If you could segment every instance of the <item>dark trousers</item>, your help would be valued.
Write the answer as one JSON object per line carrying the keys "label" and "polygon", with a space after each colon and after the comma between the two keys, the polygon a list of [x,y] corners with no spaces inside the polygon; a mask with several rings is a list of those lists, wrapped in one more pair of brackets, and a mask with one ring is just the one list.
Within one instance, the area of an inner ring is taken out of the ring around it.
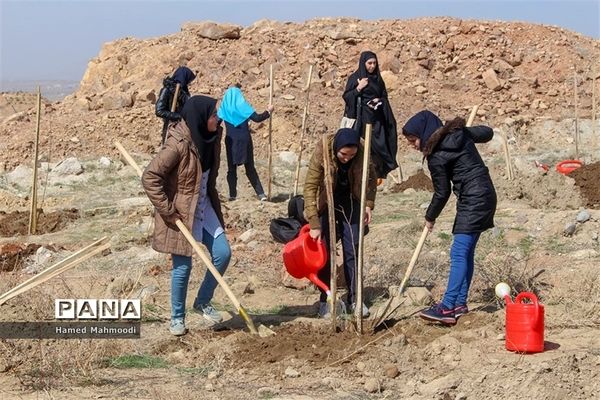
{"label": "dark trousers", "polygon": [[[341,239],[343,254],[343,269],[348,291],[348,303],[351,304],[355,302],[355,292],[356,286],[355,281],[356,261],[358,253],[360,206],[358,201],[353,200],[350,206],[346,207],[346,211],[336,210],[335,214],[336,234],[336,242]],[[329,230],[328,213],[326,209],[320,217],[322,239],[324,240],[329,254],[330,249],[329,242]],[[329,285],[331,277],[331,267],[329,259],[326,265],[319,271],[318,276],[323,282]],[[321,303],[327,300],[327,294],[321,290],[320,299]],[[365,227],[365,235],[367,232],[367,227]]]}
{"label": "dark trousers", "polygon": [[[246,175],[257,195],[264,195],[264,190],[262,186],[257,172],[254,163],[253,157],[248,157],[246,163],[244,164]],[[232,158],[228,153],[227,158],[228,167],[227,176],[227,180],[229,188],[229,197],[233,198],[237,197],[237,166],[230,161]]]}

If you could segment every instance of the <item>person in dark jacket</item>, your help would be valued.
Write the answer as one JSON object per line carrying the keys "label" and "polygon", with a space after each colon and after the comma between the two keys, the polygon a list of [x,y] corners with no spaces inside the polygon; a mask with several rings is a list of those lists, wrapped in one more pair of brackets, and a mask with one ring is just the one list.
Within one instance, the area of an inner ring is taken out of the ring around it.
{"label": "person in dark jacket", "polygon": [[360,54],[359,69],[349,76],[343,95],[345,103],[345,116],[352,119],[356,119],[353,128],[360,132],[361,137],[365,137],[365,130],[367,123],[372,123],[372,138],[371,151],[377,174],[377,178],[385,179],[388,173],[398,167],[396,160],[397,148],[397,133],[396,122],[389,102],[385,83],[380,73],[378,60],[376,54],[370,51],[365,51]]}
{"label": "person in dark jacket", "polygon": [[[327,139],[329,165],[331,173],[335,215],[335,231],[342,243],[344,272],[348,290],[348,302],[353,313],[355,306],[355,276],[356,258],[358,251],[360,204],[363,164],[363,149],[358,131],[343,127],[334,135],[330,135]],[[325,184],[325,172],[324,165],[326,161],[322,141],[319,140],[310,161],[304,186],[305,209],[304,214],[310,225],[310,236],[316,240],[322,237],[329,252],[329,225]],[[374,164],[371,160],[369,166],[365,210],[365,235],[368,230],[376,195],[376,180]],[[331,317],[326,293],[320,289],[319,317],[326,318]],[[329,262],[319,271],[318,276],[323,282],[330,282],[331,267]],[[369,309],[363,303],[361,311],[364,318],[369,316]]]}
{"label": "person in dark jacket", "polygon": [[[181,66],[173,73],[172,77],[168,77],[163,80],[163,86],[160,91],[155,107],[155,114],[164,120],[162,134],[161,145],[165,143],[166,135],[169,124],[181,120],[181,111],[186,101],[190,96],[188,85],[195,79],[196,75],[187,67]],[[180,84],[175,110],[171,112],[177,84]]]}
{"label": "person in dark jacket", "polygon": [[[142,185],[155,209],[155,229],[153,237],[152,247],[157,251],[171,254],[173,265],[171,280],[171,315],[170,332],[177,336],[185,334],[186,296],[191,269],[193,249],[175,223],[179,219],[191,232],[194,238],[205,245],[211,256],[212,263],[222,276],[226,270],[232,253],[224,231],[224,221],[216,185],[216,181],[220,160],[222,130],[216,112],[217,100],[204,96],[193,96],[188,99],[181,112],[182,120],[169,128],[169,134],[163,147],[151,161],[142,175]],[[217,281],[208,269],[192,307],[206,319],[215,323],[222,321],[222,316],[210,303],[217,285]]]}
{"label": "person in dark jacket", "polygon": [[254,109],[245,99],[241,90],[241,85],[238,84],[227,89],[225,93],[218,112],[218,116],[225,121],[226,131],[225,143],[228,167],[227,178],[229,189],[229,200],[232,201],[236,199],[237,195],[237,166],[244,165],[247,177],[255,191],[259,199],[264,202],[267,199],[254,164],[253,146],[252,137],[250,133],[249,121],[261,122],[269,118],[274,109],[270,103],[262,114],[257,114]]}
{"label": "person in dark jacket", "polygon": [[409,119],[403,128],[403,134],[416,150],[421,151],[428,164],[434,188],[434,194],[425,215],[425,224],[430,232],[453,191],[457,198],[456,215],[453,227],[453,242],[450,254],[451,261],[448,285],[442,301],[421,313],[422,318],[447,324],[455,324],[458,317],[468,312],[467,301],[468,293],[474,270],[474,259],[475,249],[481,233],[495,225],[493,221],[497,202],[495,189],[489,173],[474,143],[484,143],[490,141],[493,136],[493,130],[486,126],[465,127],[465,119],[455,118],[444,125],[436,115],[426,110],[418,113]]}

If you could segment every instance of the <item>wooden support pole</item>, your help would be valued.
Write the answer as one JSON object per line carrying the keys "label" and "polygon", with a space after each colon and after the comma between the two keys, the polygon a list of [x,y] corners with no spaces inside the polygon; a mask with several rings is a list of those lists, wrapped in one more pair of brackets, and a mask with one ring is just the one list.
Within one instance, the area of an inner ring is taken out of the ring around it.
{"label": "wooden support pole", "polygon": [[30,207],[30,212],[28,230],[29,235],[35,234],[37,229],[37,177],[38,169],[39,147],[40,126],[41,116],[41,93],[39,85],[37,88],[37,107],[36,126],[33,163],[33,172]]}
{"label": "wooden support pole", "polygon": [[359,222],[358,253],[356,269],[356,277],[355,281],[356,287],[355,309],[357,330],[359,334],[363,334],[362,313],[363,295],[362,291],[363,287],[364,235],[365,226],[364,221],[365,217],[366,197],[367,188],[369,176],[369,167],[371,148],[372,124],[367,122],[365,132],[362,170],[361,191],[360,205]]}
{"label": "wooden support pole", "polygon": [[124,147],[117,141],[115,141],[114,144],[115,146],[123,156],[130,166],[131,166],[136,170],[137,174],[141,177],[143,172],[136,162],[133,159]]}
{"label": "wooden support pole", "polygon": [[333,332],[335,333],[337,329],[337,274],[336,239],[336,230],[333,191],[333,180],[331,168],[332,163],[331,154],[331,150],[328,143],[328,136],[323,134],[322,139],[323,157],[324,177],[327,201],[328,219],[329,255],[330,271],[331,269],[330,280],[330,295],[327,300],[330,310]]}
{"label": "wooden support pole", "polygon": [[306,130],[306,124],[308,112],[309,102],[309,95],[311,80],[312,79],[313,65],[310,65],[309,69],[308,78],[305,90],[306,94],[302,120],[302,124],[299,142],[300,142],[300,147],[295,174],[295,177],[293,191],[293,196],[297,195],[301,164],[303,149],[303,140]]}
{"label": "wooden support pole", "polygon": [[173,99],[172,100],[170,112],[174,112],[176,111],[177,103],[178,98],[181,86],[181,84],[177,82],[176,86]]}
{"label": "wooden support pole", "polygon": [[592,68],[592,117],[591,121],[592,125],[592,136],[594,144],[592,148],[592,154],[594,154],[594,150],[598,147],[598,141],[596,135],[596,65],[594,64]]}
{"label": "wooden support pole", "polygon": [[503,134],[499,132],[498,133],[502,141],[502,144],[505,158],[506,172],[508,180],[512,180],[513,178],[513,173],[512,164],[508,142],[507,137]]}
{"label": "wooden support pole", "polygon": [[[268,168],[267,191],[267,198],[270,202],[272,194],[272,150],[272,115],[269,119],[268,132]],[[269,89],[269,104],[273,105],[273,66],[271,63],[270,67],[269,80],[270,84]]]}
{"label": "wooden support pole", "polygon": [[578,117],[578,85],[577,72],[575,69],[574,76],[574,110],[575,130],[574,134],[575,152],[575,159],[580,160],[579,151],[579,140]]}
{"label": "wooden support pole", "polygon": [[40,273],[23,282],[0,296],[0,305],[14,297],[25,292],[74,267],[80,263],[105,250],[110,247],[110,243],[101,244],[106,241],[107,237],[104,237],[99,240],[87,246],[68,257],[49,267]]}
{"label": "wooden support pole", "polygon": [[471,126],[476,116],[478,109],[481,106],[479,105],[475,105],[472,109],[472,110],[470,114],[466,123],[466,127]]}

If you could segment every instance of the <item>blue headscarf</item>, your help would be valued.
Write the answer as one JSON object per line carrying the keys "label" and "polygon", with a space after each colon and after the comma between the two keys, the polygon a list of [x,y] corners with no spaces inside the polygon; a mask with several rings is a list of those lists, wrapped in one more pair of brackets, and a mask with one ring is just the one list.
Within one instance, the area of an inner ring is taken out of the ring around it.
{"label": "blue headscarf", "polygon": [[229,87],[226,91],[221,102],[221,104],[218,110],[218,117],[236,127],[238,126],[248,119],[255,111],[253,107],[246,101],[241,91],[238,87]]}
{"label": "blue headscarf", "polygon": [[359,132],[353,129],[349,128],[342,128],[337,131],[334,137],[333,144],[333,148],[336,153],[342,148],[349,146],[354,146],[358,147],[360,142],[360,136]]}
{"label": "blue headscarf", "polygon": [[411,117],[403,127],[403,134],[406,136],[414,136],[420,138],[420,150],[422,151],[432,134],[439,128],[443,126],[442,121],[434,114],[428,110],[423,110]]}

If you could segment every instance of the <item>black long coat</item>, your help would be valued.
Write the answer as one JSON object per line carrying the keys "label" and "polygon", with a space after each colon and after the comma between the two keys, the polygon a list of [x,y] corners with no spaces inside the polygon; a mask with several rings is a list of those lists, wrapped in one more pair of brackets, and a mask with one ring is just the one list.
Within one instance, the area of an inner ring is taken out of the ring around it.
{"label": "black long coat", "polygon": [[452,191],[457,197],[457,210],[452,233],[472,233],[484,231],[494,226],[493,220],[497,202],[496,193],[488,169],[485,165],[474,143],[482,143],[491,140],[494,132],[491,128],[484,126],[456,129],[443,136],[427,158],[435,193],[424,217],[429,221],[435,221],[446,204]]}

